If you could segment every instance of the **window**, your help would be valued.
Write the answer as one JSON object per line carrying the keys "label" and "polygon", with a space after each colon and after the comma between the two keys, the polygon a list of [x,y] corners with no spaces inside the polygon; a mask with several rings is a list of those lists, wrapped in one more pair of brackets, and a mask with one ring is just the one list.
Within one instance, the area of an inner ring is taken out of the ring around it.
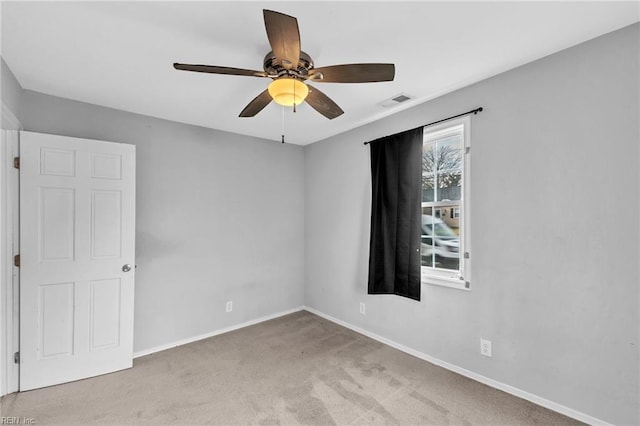
{"label": "window", "polygon": [[469,259],[470,244],[469,237],[469,209],[465,202],[469,197],[469,117],[424,128],[424,136],[422,158],[422,201],[421,256],[422,282],[458,288],[470,288]]}

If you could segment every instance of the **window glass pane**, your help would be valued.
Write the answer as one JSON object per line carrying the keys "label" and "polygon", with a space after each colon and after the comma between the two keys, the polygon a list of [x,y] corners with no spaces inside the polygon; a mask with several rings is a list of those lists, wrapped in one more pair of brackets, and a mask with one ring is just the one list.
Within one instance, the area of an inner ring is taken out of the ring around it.
{"label": "window glass pane", "polygon": [[450,258],[446,257],[442,257],[444,258],[437,259],[436,267],[438,268],[450,270],[455,270],[453,271],[459,270],[459,257]]}
{"label": "window glass pane", "polygon": [[[427,266],[450,270],[459,270],[460,264],[460,237],[459,204],[450,204],[452,205],[434,207],[428,206],[423,206],[422,211],[421,246],[421,261],[422,266]],[[459,217],[455,217],[457,211]]]}
{"label": "window glass pane", "polygon": [[424,143],[423,146],[423,160],[422,164],[423,168],[423,175],[427,174],[428,175],[434,175],[436,168],[436,143]]}
{"label": "window glass pane", "polygon": [[460,170],[455,172],[447,172],[438,174],[438,178],[437,201],[445,201],[454,200],[458,201],[461,199],[462,187],[462,174]]}
{"label": "window glass pane", "polygon": [[434,182],[435,180],[433,175],[427,175],[423,174],[422,181],[422,202],[431,202],[435,200],[435,187]]}
{"label": "window glass pane", "polygon": [[435,201],[436,197],[435,188],[435,151],[436,147],[435,144],[423,144],[422,165],[422,201],[424,202]]}
{"label": "window glass pane", "polygon": [[434,143],[435,147],[435,159],[437,180],[436,201],[451,200],[460,200],[462,184],[462,159],[461,138],[458,134],[438,140]]}
{"label": "window glass pane", "polygon": [[434,266],[435,258],[435,253],[433,249],[433,228],[434,224],[433,209],[432,207],[423,207],[422,212],[421,245],[421,266]]}

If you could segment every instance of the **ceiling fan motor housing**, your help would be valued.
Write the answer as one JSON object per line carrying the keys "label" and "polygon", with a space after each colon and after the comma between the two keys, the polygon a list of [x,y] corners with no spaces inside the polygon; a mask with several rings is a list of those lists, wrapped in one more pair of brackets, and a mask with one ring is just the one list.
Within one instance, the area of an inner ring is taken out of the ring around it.
{"label": "ceiling fan motor housing", "polygon": [[278,60],[271,50],[264,58],[263,67],[266,73],[272,78],[277,78],[285,76],[289,76],[304,80],[309,79],[309,72],[314,66],[312,58],[305,52],[300,51],[298,66],[289,70],[283,67],[282,63]]}

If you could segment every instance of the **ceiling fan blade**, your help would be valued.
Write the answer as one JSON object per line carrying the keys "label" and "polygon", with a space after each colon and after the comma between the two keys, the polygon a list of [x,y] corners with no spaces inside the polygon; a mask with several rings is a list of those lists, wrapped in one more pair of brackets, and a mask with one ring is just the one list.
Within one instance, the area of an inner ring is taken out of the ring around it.
{"label": "ceiling fan blade", "polygon": [[368,63],[364,64],[351,64],[327,66],[313,69],[309,71],[310,79],[315,82],[346,83],[357,83],[374,82],[393,81],[395,74],[395,68],[394,64]]}
{"label": "ceiling fan blade", "polygon": [[329,119],[333,119],[343,114],[344,112],[338,105],[325,94],[314,87],[309,86],[309,92],[305,100],[311,107],[324,116]]}
{"label": "ceiling fan blade", "polygon": [[280,61],[283,67],[288,70],[297,68],[300,57],[300,38],[297,18],[277,12],[268,10],[263,10],[264,19],[267,36],[273,52],[278,61]]}
{"label": "ceiling fan blade", "polygon": [[272,98],[267,89],[265,89],[246,106],[239,115],[239,117],[253,117],[268,105],[272,100]]}
{"label": "ceiling fan blade", "polygon": [[263,77],[267,77],[267,73],[263,71],[259,71],[244,69],[230,67],[226,67],[206,65],[183,64],[179,63],[174,63],[174,68],[179,70],[208,73],[221,74],[245,76]]}

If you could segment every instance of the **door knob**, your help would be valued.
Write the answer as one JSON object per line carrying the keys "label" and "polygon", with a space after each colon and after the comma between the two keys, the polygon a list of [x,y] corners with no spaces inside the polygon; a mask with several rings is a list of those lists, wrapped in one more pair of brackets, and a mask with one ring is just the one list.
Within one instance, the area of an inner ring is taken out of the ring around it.
{"label": "door knob", "polygon": [[123,264],[122,270],[125,272],[129,272],[132,268],[133,267],[129,264],[125,264],[124,266]]}

